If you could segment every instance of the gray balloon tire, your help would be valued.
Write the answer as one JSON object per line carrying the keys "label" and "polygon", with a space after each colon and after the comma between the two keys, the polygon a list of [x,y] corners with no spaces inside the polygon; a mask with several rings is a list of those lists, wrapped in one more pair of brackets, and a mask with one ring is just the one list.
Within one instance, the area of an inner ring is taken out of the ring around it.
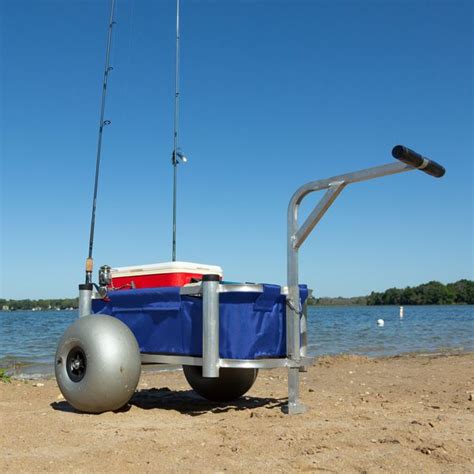
{"label": "gray balloon tire", "polygon": [[[94,315],[80,318],[67,328],[58,345],[55,360],[55,374],[58,385],[65,399],[77,410],[88,413],[99,413],[116,410],[124,406],[132,397],[138,384],[141,371],[141,362],[138,344],[135,337],[129,328],[122,322],[116,318],[104,315]],[[78,353],[85,359],[83,372],[78,375],[73,373],[73,369],[67,367],[68,357]]]}
{"label": "gray balloon tire", "polygon": [[207,400],[215,402],[226,402],[234,400],[242,396],[250,390],[256,380],[258,373],[258,369],[250,368],[220,368],[219,374],[219,378],[204,378],[202,375],[202,366],[195,366],[183,365],[183,371],[187,381],[194,391]]}

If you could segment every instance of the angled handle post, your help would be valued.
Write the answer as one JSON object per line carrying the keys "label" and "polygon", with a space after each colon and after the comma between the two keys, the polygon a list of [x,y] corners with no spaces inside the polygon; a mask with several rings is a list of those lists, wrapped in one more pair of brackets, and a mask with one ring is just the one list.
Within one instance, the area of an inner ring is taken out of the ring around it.
{"label": "angled handle post", "polygon": [[[445,168],[432,160],[428,159],[405,147],[398,145],[392,150],[393,156],[400,161],[320,180],[310,182],[300,187],[293,195],[288,206],[287,223],[287,275],[288,291],[286,315],[287,343],[287,357],[291,363],[288,370],[288,413],[301,413],[306,409],[299,401],[299,364],[301,367],[301,346],[302,328],[306,327],[306,317],[300,305],[299,286],[298,250],[345,187],[352,183],[365,181],[381,177],[419,169],[435,177],[442,177],[445,173]],[[324,189],[328,189],[300,228],[298,224],[298,213],[299,207],[304,198],[309,194]]]}

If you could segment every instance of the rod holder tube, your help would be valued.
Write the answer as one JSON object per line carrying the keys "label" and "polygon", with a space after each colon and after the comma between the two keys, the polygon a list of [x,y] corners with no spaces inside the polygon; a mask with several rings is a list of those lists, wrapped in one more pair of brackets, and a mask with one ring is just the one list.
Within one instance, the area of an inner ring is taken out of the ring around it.
{"label": "rod holder tube", "polygon": [[219,378],[219,372],[220,360],[219,353],[219,291],[220,279],[219,275],[210,274],[212,275],[204,275],[202,281],[202,297],[203,319],[203,331],[202,376],[208,378]]}
{"label": "rod holder tube", "polygon": [[92,299],[93,285],[88,283],[86,284],[79,284],[79,302],[78,307],[79,317],[88,316],[92,314]]}

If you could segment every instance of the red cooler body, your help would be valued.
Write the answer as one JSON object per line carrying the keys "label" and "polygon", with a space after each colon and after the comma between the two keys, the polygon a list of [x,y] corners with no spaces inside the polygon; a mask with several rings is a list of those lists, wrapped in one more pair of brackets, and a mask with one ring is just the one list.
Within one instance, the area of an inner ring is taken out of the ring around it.
{"label": "red cooler body", "polygon": [[136,288],[150,288],[159,287],[182,286],[191,283],[196,280],[201,280],[203,275],[210,274],[218,274],[222,280],[223,273],[222,268],[218,266],[187,262],[168,262],[163,263],[111,268],[111,282],[110,289],[114,290]]}

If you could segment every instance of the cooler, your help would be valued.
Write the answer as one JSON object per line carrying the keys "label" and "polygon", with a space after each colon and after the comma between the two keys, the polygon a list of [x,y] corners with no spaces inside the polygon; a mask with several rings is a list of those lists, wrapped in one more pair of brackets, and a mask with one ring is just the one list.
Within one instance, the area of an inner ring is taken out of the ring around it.
{"label": "cooler", "polygon": [[203,275],[210,274],[218,274],[222,280],[223,273],[222,268],[218,266],[187,262],[165,262],[167,263],[149,264],[145,265],[111,268],[111,282],[110,289],[150,288],[163,287],[183,286],[194,281],[200,281]]}

